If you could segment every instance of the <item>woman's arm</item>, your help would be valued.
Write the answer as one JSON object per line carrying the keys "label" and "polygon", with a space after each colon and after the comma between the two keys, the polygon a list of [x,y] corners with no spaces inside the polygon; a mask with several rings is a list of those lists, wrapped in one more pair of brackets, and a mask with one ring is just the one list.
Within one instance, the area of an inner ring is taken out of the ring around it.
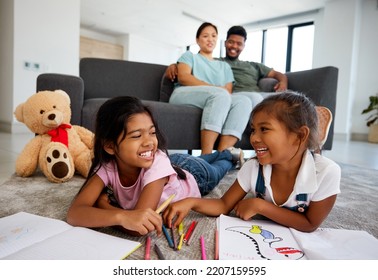
{"label": "woman's arm", "polygon": [[[217,199],[195,198],[189,198],[173,203],[167,207],[167,209],[163,214],[163,218],[168,227],[177,227],[189,212],[191,210],[210,216],[218,216],[221,214],[227,214],[231,211],[238,201],[240,201],[246,194],[239,184],[237,180],[221,198]],[[175,216],[177,218],[172,226],[172,221]]]}
{"label": "woman's arm", "polygon": [[236,205],[235,210],[236,215],[245,220],[247,220],[258,214],[262,215],[282,225],[296,229],[305,232],[311,232],[317,229],[329,214],[336,200],[336,195],[333,195],[321,201],[311,201],[307,210],[304,214],[281,207],[276,206],[272,203],[259,198],[253,198],[242,200]]}
{"label": "woman's arm", "polygon": [[73,226],[94,227],[121,226],[126,229],[137,232],[144,235],[151,231],[156,230],[160,235],[162,223],[161,217],[151,209],[133,210],[125,210],[114,207],[110,207],[107,209],[103,209],[96,207],[96,202],[100,196],[104,186],[104,184],[98,175],[93,175],[87,183],[75,198],[68,211],[67,216],[67,222]]}
{"label": "woman's arm", "polygon": [[[189,65],[183,63],[179,63],[177,66],[178,72],[178,80],[181,85],[186,86],[216,86],[205,82],[198,79],[191,73],[191,69]],[[232,93],[233,84],[230,82],[223,86],[218,86],[218,87],[226,89],[229,93]]]}
{"label": "woman's arm", "polygon": [[198,79],[191,73],[192,71],[191,67],[187,64],[183,63],[178,63],[177,68],[177,77],[180,84],[184,86],[213,86],[211,85]]}

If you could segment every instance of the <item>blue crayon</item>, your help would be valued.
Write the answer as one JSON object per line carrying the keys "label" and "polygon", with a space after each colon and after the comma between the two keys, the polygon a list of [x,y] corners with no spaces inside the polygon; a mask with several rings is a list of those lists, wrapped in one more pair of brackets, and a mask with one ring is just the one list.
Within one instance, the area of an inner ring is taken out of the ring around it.
{"label": "blue crayon", "polygon": [[168,242],[170,247],[174,248],[174,245],[172,239],[167,230],[165,226],[163,224],[162,229],[164,234]]}

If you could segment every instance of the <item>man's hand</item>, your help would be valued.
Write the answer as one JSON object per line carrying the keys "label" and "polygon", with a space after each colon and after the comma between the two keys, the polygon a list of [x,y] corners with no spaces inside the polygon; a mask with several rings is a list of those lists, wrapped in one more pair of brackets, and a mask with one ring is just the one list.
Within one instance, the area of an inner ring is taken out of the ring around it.
{"label": "man's hand", "polygon": [[287,84],[283,82],[278,82],[274,87],[275,92],[282,92],[287,90]]}

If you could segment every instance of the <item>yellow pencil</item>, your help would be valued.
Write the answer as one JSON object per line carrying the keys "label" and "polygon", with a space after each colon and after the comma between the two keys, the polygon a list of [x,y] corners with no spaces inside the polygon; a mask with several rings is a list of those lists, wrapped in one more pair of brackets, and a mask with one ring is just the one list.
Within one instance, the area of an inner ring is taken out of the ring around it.
{"label": "yellow pencil", "polygon": [[184,236],[183,232],[180,237],[179,245],[177,247],[178,250],[180,250],[182,246],[184,237]]}
{"label": "yellow pencil", "polygon": [[157,208],[155,212],[159,214],[165,209],[175,196],[175,194],[170,195],[158,208]]}

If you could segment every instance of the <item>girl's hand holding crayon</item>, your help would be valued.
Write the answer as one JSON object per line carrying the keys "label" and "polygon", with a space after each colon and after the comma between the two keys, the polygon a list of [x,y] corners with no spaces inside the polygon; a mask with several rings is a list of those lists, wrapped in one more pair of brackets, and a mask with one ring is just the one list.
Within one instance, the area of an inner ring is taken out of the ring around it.
{"label": "girl's hand holding crayon", "polygon": [[[192,209],[193,205],[192,201],[189,197],[188,199],[184,199],[171,204],[167,207],[163,214],[163,219],[168,227],[169,228],[173,227],[175,228],[179,226],[179,225],[188,214],[191,209]],[[172,223],[172,222],[175,217],[177,217],[176,218],[173,224]]]}

